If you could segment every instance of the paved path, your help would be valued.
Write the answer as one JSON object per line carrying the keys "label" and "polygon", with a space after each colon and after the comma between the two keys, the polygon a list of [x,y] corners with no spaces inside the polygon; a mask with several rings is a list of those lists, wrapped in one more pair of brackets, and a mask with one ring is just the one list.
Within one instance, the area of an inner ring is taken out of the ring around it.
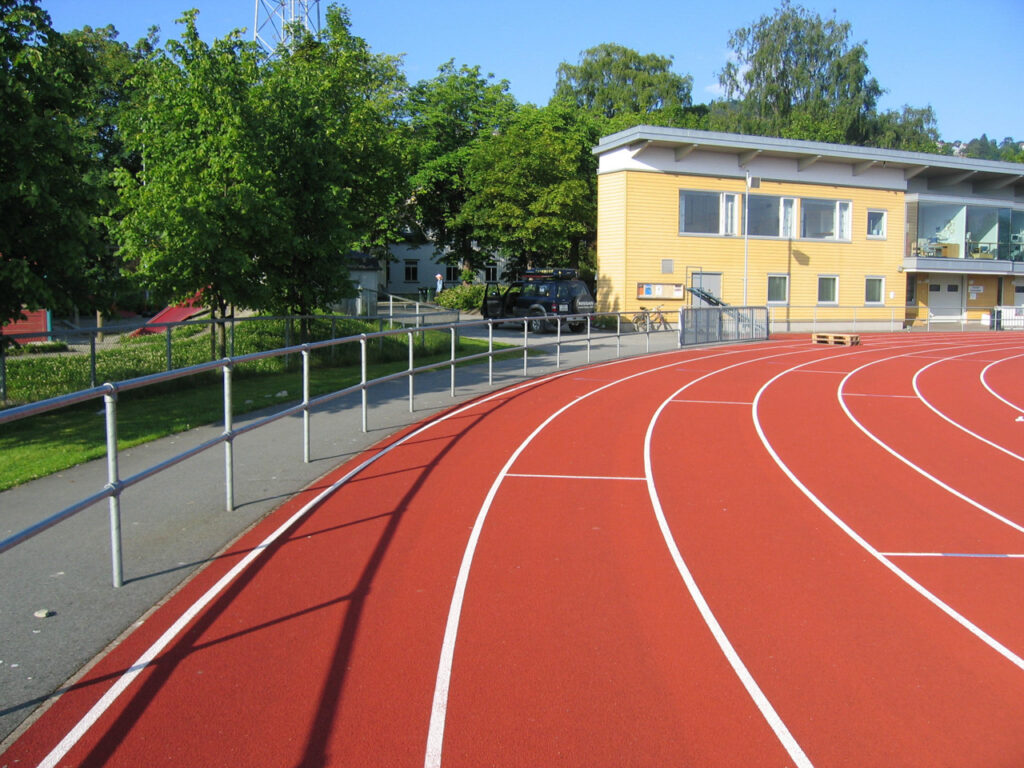
{"label": "paved path", "polygon": [[[112,588],[107,504],[98,504],[0,557],[0,740],[8,736],[106,648],[258,520],[347,459],[403,427],[468,398],[522,379],[522,358],[495,364],[494,385],[488,384],[487,363],[457,368],[455,398],[451,398],[449,368],[417,376],[415,412],[410,414],[406,379],[372,388],[367,434],[362,432],[358,396],[330,404],[313,417],[311,462],[303,464],[301,417],[282,419],[235,440],[236,510],[224,512],[223,450],[217,447],[160,474],[121,495],[125,586]],[[106,481],[106,460],[98,460],[0,493],[0,537],[6,537],[102,488]],[[121,452],[121,476],[126,477],[220,434],[223,428],[214,424]],[[569,336],[557,362],[563,368],[587,363],[584,337]],[[557,366],[553,347],[530,354],[529,375],[549,374]],[[615,337],[596,338],[590,353],[594,361],[617,356]],[[647,347],[642,336],[622,336],[621,355],[641,354]],[[675,347],[674,333],[651,336],[652,351]],[[519,343],[523,335],[508,326],[495,332],[497,340]],[[486,327],[466,328],[467,335],[486,335]],[[531,337],[530,344],[553,341],[553,336]],[[97,416],[97,440],[103,440],[102,418]],[[37,618],[37,611],[53,612],[48,618]]]}

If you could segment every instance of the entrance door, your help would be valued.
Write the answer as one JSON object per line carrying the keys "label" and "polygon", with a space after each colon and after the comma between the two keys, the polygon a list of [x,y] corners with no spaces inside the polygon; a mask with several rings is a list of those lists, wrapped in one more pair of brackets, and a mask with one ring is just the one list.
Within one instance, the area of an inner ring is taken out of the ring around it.
{"label": "entrance door", "polygon": [[[721,283],[722,285],[722,273],[694,272],[691,276],[691,287],[701,289],[715,297],[720,299],[722,294]],[[705,306],[712,306],[710,303],[695,295],[692,306],[698,307]]]}
{"label": "entrance door", "polygon": [[928,309],[932,320],[959,320],[963,314],[962,276],[937,276],[933,274],[929,280]]}
{"label": "entrance door", "polygon": [[1024,307],[1024,285],[1019,284],[1014,286],[1014,306],[1019,307]]}

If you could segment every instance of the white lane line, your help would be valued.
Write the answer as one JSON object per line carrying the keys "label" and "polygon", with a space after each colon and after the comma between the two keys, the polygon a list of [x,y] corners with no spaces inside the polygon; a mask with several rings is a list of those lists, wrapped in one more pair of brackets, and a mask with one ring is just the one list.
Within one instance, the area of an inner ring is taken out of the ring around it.
{"label": "white lane line", "polygon": [[699,404],[724,405],[736,405],[750,407],[752,402],[748,401],[724,401],[674,398],[670,401],[676,403]]}
{"label": "white lane line", "polygon": [[964,558],[1002,558],[1015,559],[1019,558],[1024,559],[1024,554],[1018,553],[957,553],[935,552],[881,552],[886,557],[941,557]]}
{"label": "white lane line", "polygon": [[915,395],[901,395],[887,394],[865,393],[846,393],[845,397],[869,397],[878,398],[901,399],[910,399],[915,400],[919,398]]}
{"label": "white lane line", "polygon": [[[1024,671],[1024,660],[937,597],[876,549],[817,497],[794,473],[778,454],[764,432],[759,415],[760,405],[764,392],[789,371],[783,371],[763,385],[755,398],[755,404],[752,410],[755,429],[765,449],[783,472],[798,489],[830,520],[880,564],[940,610],[975,636],[1020,669]],[[837,392],[841,406],[846,410],[841,391],[845,378]],[[867,364],[851,373],[858,371],[871,364]]]}
{"label": "white lane line", "polygon": [[566,375],[562,372],[543,379],[531,380],[456,409],[435,419],[413,431],[369,457],[311,500],[255,547],[185,611],[114,683],[39,764],[39,768],[54,768],[132,683],[171,643],[197,615],[213,601],[241,573],[300,520],[359,473],[406,442],[432,427],[491,400],[506,397],[510,392],[536,385],[540,382]]}
{"label": "white lane line", "polygon": [[[460,566],[451,602],[442,645],[431,710],[424,764],[425,768],[441,768],[447,707],[450,689],[455,645],[470,571],[483,525],[499,489],[514,463],[525,449],[556,417],[575,405],[595,394],[625,381],[677,366],[678,362],[673,362],[667,365],[640,371],[604,385],[578,397],[550,415],[517,447],[495,479],[485,498],[471,532]],[[742,353],[744,349],[716,353],[697,359],[702,360]],[[795,350],[784,354],[796,354],[803,350]]]}
{"label": "white lane line", "polygon": [[812,768],[813,765],[750,672],[737,652],[708,604],[678,547],[663,509],[654,479],[651,458],[651,446],[653,431],[662,412],[673,399],[690,386],[713,375],[746,364],[738,363],[710,373],[685,385],[658,408],[648,425],[644,446],[644,458],[649,494],[656,519],[669,553],[693,601],[723,654],[751,698],[796,766],[803,768]]}
{"label": "white lane line", "polygon": [[[946,414],[930,402],[921,391],[919,387],[919,378],[925,371],[945,361],[936,361],[918,370],[912,380],[914,390],[921,402],[933,412],[948,423],[979,441],[1019,461],[1024,462],[1024,457],[978,434]],[[951,361],[961,361],[972,353],[967,353],[950,358]]]}
{"label": "white lane line", "polygon": [[538,474],[518,473],[507,473],[505,477],[520,478],[553,479],[599,481],[607,480],[616,481],[638,481],[643,482],[647,479],[643,477],[615,476],[599,476],[577,475]]}
{"label": "white lane line", "polygon": [[856,418],[850,410],[846,402],[844,390],[850,378],[865,369],[878,363],[891,361],[905,356],[897,355],[868,363],[852,371],[841,381],[837,390],[837,398],[842,409],[850,421],[866,436],[888,453],[925,478],[957,498],[974,507],[985,514],[1024,534],[1024,526],[1013,521],[954,488],[930,473],[893,448],[872,432]]}
{"label": "white lane line", "polygon": [[1024,355],[1015,355],[991,363],[982,370],[980,377],[982,383],[986,390],[999,400],[1011,408],[1023,414],[1024,414],[1024,408],[1014,404],[996,392],[987,382],[987,375],[990,369],[994,366],[1020,357],[1024,357]]}

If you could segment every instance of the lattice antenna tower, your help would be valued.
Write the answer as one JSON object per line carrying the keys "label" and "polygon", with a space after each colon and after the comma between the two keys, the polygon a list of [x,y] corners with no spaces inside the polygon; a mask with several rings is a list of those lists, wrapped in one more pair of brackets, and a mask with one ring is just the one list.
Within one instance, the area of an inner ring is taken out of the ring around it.
{"label": "lattice antenna tower", "polygon": [[254,40],[258,42],[271,54],[275,53],[280,44],[289,45],[291,36],[290,30],[297,22],[314,35],[318,35],[320,31],[320,19],[319,0],[255,0],[255,13]]}

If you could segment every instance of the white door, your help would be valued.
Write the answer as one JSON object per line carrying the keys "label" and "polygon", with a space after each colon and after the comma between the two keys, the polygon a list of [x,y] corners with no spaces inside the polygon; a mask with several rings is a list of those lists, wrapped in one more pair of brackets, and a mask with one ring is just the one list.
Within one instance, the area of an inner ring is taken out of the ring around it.
{"label": "white door", "polygon": [[929,280],[928,308],[931,318],[937,320],[951,320],[960,319],[963,313],[963,281],[960,276],[952,277],[937,276],[933,274]]}
{"label": "white door", "polygon": [[1024,285],[1018,285],[1020,284],[1014,286],[1014,306],[1019,307],[1024,307]]}
{"label": "white door", "polygon": [[[713,296],[717,299],[721,299],[722,293],[722,273],[694,272],[691,277],[691,283],[692,287],[705,291]],[[692,306],[710,306],[710,304],[699,297],[695,296]]]}

